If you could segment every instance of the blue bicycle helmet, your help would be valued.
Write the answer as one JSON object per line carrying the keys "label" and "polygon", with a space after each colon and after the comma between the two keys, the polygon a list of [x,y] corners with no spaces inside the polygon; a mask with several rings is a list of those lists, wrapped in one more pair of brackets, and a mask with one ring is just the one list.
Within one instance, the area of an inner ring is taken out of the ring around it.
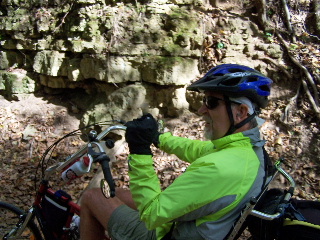
{"label": "blue bicycle helmet", "polygon": [[267,98],[270,94],[270,88],[273,81],[259,72],[249,67],[241,65],[235,64],[223,64],[213,68],[206,73],[205,76],[188,86],[186,90],[199,91],[213,91],[218,92],[230,97],[246,97],[259,106],[257,107],[263,108],[267,106],[268,102],[268,98]]}

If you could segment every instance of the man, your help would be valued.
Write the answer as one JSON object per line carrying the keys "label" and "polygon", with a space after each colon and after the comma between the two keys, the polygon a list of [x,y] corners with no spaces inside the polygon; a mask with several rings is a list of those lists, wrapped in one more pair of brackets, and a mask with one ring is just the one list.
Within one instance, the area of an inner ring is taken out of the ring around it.
{"label": "man", "polygon": [[[157,124],[154,118],[149,114],[127,123],[126,138],[130,150],[129,161],[130,191],[118,190],[115,198],[107,199],[102,195],[100,190],[90,190],[85,193],[81,205],[81,239],[103,239],[105,229],[113,239],[123,240],[128,239],[224,239],[232,227],[246,203],[251,197],[259,195],[263,185],[265,176],[263,147],[264,143],[260,138],[258,126],[261,119],[257,117],[259,110],[267,105],[267,97],[270,93],[271,80],[255,70],[245,66],[233,64],[223,64],[212,69],[202,78],[189,86],[188,90],[204,92],[203,104],[198,111],[205,121],[205,135],[209,141],[192,140],[173,136],[169,132],[159,135],[157,131]],[[190,163],[188,169],[172,183],[169,187],[162,191],[156,174],[153,168],[152,154],[150,148],[152,142],[165,152],[177,155],[180,159]]]}

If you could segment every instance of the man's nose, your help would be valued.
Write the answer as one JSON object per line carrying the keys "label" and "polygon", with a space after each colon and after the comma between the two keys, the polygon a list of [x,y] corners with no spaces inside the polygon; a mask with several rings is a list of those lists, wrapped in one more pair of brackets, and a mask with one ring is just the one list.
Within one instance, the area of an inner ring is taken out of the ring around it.
{"label": "man's nose", "polygon": [[198,114],[202,115],[208,111],[207,106],[206,108],[205,104],[202,104],[200,108],[198,110]]}

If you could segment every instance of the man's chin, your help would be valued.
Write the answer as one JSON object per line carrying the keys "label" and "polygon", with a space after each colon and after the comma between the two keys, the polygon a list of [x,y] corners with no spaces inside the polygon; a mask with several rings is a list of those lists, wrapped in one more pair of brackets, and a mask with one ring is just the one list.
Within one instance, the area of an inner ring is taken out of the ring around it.
{"label": "man's chin", "polygon": [[204,132],[204,138],[207,140],[212,140],[213,138],[213,134],[211,129],[206,129],[205,127]]}

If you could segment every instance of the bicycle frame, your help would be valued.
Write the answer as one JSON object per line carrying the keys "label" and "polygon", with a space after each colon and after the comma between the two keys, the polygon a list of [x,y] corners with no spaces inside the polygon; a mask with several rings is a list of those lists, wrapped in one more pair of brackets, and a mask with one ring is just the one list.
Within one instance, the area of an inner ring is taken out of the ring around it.
{"label": "bicycle frame", "polygon": [[[44,177],[41,182],[39,187],[33,204],[30,208],[24,215],[20,216],[20,219],[15,228],[10,231],[3,239],[14,239],[19,238],[26,227],[30,221],[32,221],[36,218],[40,226],[39,232],[41,232],[44,239],[52,239],[52,232],[48,233],[46,227],[44,227],[44,218],[41,213],[41,205],[43,198],[47,195],[53,196],[56,192],[49,185],[49,179],[52,174],[56,172],[60,172],[67,166],[71,164],[78,158],[85,154],[89,155],[88,150],[89,147],[96,147],[100,153],[104,152],[100,142],[103,139],[111,132],[117,130],[125,130],[127,127],[120,125],[114,125],[104,130],[91,141],[75,153],[68,157],[64,162],[56,164],[46,169]],[[61,237],[60,235],[58,239],[67,240],[73,215],[80,215],[80,206],[72,201],[66,201],[69,208],[69,214],[66,222],[63,227],[63,233]],[[90,165],[88,172],[90,171]]]}
{"label": "bicycle frame", "polygon": [[[41,182],[33,204],[27,212],[22,216],[20,216],[20,220],[16,227],[9,232],[3,239],[14,239],[18,238],[22,233],[29,222],[34,220],[36,218],[40,226],[39,231],[44,238],[45,239],[53,239],[53,236],[57,234],[54,232],[48,232],[48,230],[43,223],[45,217],[41,213],[42,206],[41,205],[43,198],[47,195],[51,195],[51,196],[55,195],[56,191],[49,187],[49,182],[45,180],[41,181]],[[63,240],[67,240],[73,215],[80,215],[80,206],[72,201],[68,201],[67,203],[70,208],[68,212],[68,218],[63,228],[64,233],[58,237]]]}

